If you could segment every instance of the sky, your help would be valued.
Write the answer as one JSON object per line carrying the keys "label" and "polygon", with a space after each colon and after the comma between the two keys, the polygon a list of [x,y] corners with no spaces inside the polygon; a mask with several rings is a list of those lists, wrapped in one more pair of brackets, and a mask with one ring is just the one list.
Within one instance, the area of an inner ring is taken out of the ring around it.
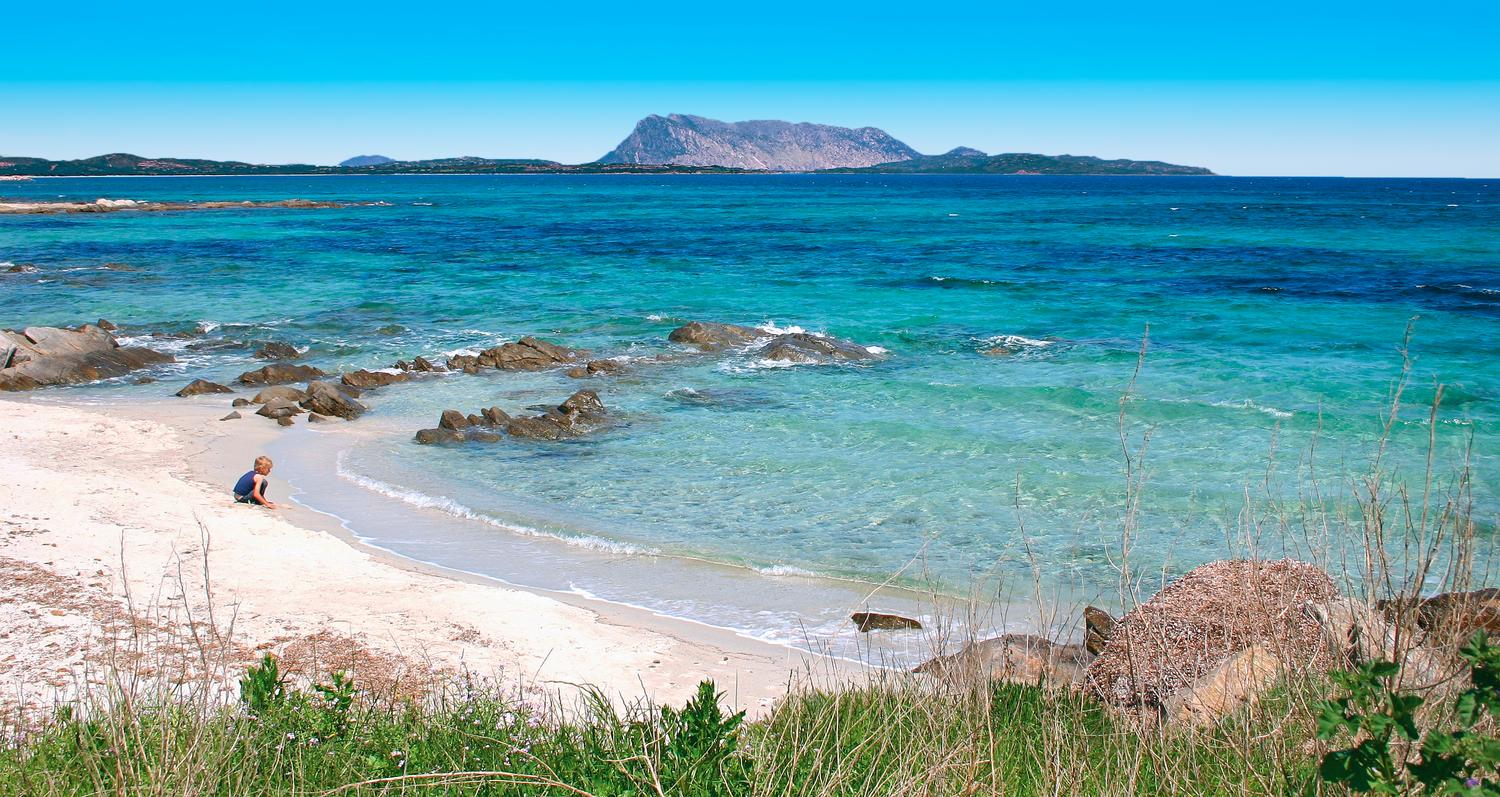
{"label": "sky", "polygon": [[851,4],[785,3],[518,4],[298,3],[217,4],[166,1],[131,8],[85,0],[63,6],[28,3],[8,10],[0,88],[0,154],[72,159],[111,152],[279,163],[333,163],[353,155],[378,153],[401,159],[470,155],[588,162],[611,150],[645,114],[688,113],[729,120],[770,118],[881,128],[924,153],[968,146],[991,152],[1032,152],[1154,159],[1205,166],[1224,174],[1500,177],[1500,4],[1463,0],[1445,3],[1244,2]]}

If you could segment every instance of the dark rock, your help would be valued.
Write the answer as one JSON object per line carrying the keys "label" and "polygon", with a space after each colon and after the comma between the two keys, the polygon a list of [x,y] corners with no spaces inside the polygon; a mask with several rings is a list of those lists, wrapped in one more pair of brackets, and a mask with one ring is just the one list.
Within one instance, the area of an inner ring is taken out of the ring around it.
{"label": "dark rock", "polygon": [[313,366],[304,365],[272,364],[256,370],[243,373],[236,380],[242,384],[251,385],[277,385],[311,380],[326,376],[324,372]]}
{"label": "dark rock", "polygon": [[479,364],[478,357],[473,355],[454,355],[449,357],[446,363],[446,368],[451,371],[460,371],[472,375],[478,372]]}
{"label": "dark rock", "polygon": [[1477,631],[1484,631],[1492,638],[1500,637],[1500,589],[1491,588],[1468,592],[1439,594],[1424,600],[1417,606],[1417,622],[1421,628],[1431,634],[1445,637],[1454,642],[1466,642]]}
{"label": "dark rock", "polygon": [[307,419],[311,423],[323,423],[332,422],[331,418],[315,412],[310,412]]}
{"label": "dark rock", "polygon": [[510,420],[510,416],[497,407],[490,408],[481,410],[481,414],[487,425],[499,426],[504,424]]}
{"label": "dark rock", "polygon": [[459,431],[467,428],[470,424],[466,417],[459,411],[450,409],[442,412],[440,417],[439,428],[447,429],[453,431]]}
{"label": "dark rock", "polygon": [[259,359],[282,360],[299,360],[303,353],[291,345],[281,342],[268,342],[253,355]]}
{"label": "dark rock", "polygon": [[868,632],[872,630],[919,630],[923,627],[919,621],[898,615],[872,612],[859,612],[851,615],[851,620],[860,632]]}
{"label": "dark rock", "polygon": [[621,362],[614,360],[592,360],[581,366],[575,366],[567,371],[566,375],[571,378],[581,378],[608,375],[617,375],[625,372],[625,367]]}
{"label": "dark rock", "polygon": [[134,384],[141,385],[151,384],[158,381],[156,378],[148,376],[141,376],[134,380]]}
{"label": "dark rock", "polygon": [[222,421],[237,420],[243,417],[238,411],[234,411],[220,419]]}
{"label": "dark rock", "polygon": [[1084,609],[1085,629],[1085,647],[1091,655],[1097,655],[1102,651],[1112,632],[1116,621],[1108,612],[1093,606],[1088,606]]}
{"label": "dark rock", "polygon": [[863,346],[835,338],[801,333],[791,333],[776,336],[759,349],[759,356],[767,360],[800,364],[819,364],[833,362],[877,359],[878,355]]}
{"label": "dark rock", "polygon": [[463,442],[465,436],[451,429],[435,428],[419,430],[415,436],[417,442],[423,444],[454,443]]}
{"label": "dark rock", "polygon": [[106,319],[101,318],[97,322],[97,326],[102,329],[111,332],[116,331],[120,328],[115,324]]}
{"label": "dark rock", "polygon": [[471,428],[464,433],[464,438],[468,441],[472,442],[489,443],[499,442],[503,439],[501,434],[481,429],[473,429]]}
{"label": "dark rock", "polygon": [[742,346],[767,335],[763,331],[740,325],[693,321],[672,331],[667,337],[670,342],[695,345],[704,350],[712,350]]}
{"label": "dark rock", "polygon": [[293,402],[300,402],[307,398],[307,393],[299,388],[289,385],[274,385],[260,390],[250,402],[257,404],[263,404],[274,399],[281,399]]}
{"label": "dark rock", "polygon": [[174,394],[179,397],[184,397],[208,394],[225,394],[234,392],[231,388],[216,383],[201,379],[196,379]]}
{"label": "dark rock", "polygon": [[304,409],[297,404],[285,399],[273,398],[260,407],[256,414],[269,418],[278,419],[294,416],[303,413]]}
{"label": "dark rock", "polygon": [[236,408],[250,406],[253,402],[247,399],[241,398],[236,398],[231,402],[231,406]]}
{"label": "dark rock", "polygon": [[380,371],[359,370],[354,372],[343,374],[340,381],[346,386],[361,389],[366,389],[386,386],[407,381],[411,378],[405,373],[396,374]]}
{"label": "dark rock", "polygon": [[1317,621],[1301,611],[1308,602],[1330,601],[1339,594],[1329,574],[1311,564],[1286,559],[1277,561],[1226,560],[1197,567],[1121,618],[1115,625],[1097,658],[1088,667],[1085,689],[1101,700],[1120,706],[1159,709],[1175,693],[1215,670],[1231,657],[1257,645],[1279,652],[1283,668],[1296,670],[1332,664]]}
{"label": "dark rock", "polygon": [[385,335],[398,335],[408,330],[405,327],[398,324],[392,324],[379,327],[374,331],[378,334]]}
{"label": "dark rock", "polygon": [[412,362],[412,370],[423,372],[434,372],[440,370],[424,357],[420,356],[415,356]]}
{"label": "dark rock", "polygon": [[106,270],[120,272],[135,272],[140,270],[128,264],[115,262],[108,262],[100,266],[101,269]]}
{"label": "dark rock", "polygon": [[503,344],[484,351],[474,359],[477,366],[509,370],[539,370],[578,360],[585,352],[560,346],[528,336],[516,342]]}
{"label": "dark rock", "polygon": [[84,325],[74,330],[48,327],[30,327],[20,331],[0,331],[0,390],[28,390],[45,386],[82,383],[120,376],[146,366],[174,361],[170,355],[139,347],[121,347],[111,334],[98,326]]}
{"label": "dark rock", "polygon": [[480,426],[488,424],[486,420],[482,415],[476,414],[471,414],[467,416],[467,421],[470,426]]}
{"label": "dark rock", "polygon": [[307,396],[300,403],[306,410],[327,416],[334,416],[353,421],[367,411],[368,407],[350,396],[332,383],[321,381],[311,381],[306,388]]}

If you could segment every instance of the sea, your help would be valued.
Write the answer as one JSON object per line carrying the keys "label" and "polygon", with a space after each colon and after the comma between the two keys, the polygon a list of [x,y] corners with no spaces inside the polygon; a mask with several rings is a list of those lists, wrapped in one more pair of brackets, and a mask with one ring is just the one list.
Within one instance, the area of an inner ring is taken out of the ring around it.
{"label": "sea", "polygon": [[[176,355],[146,386],[131,377],[51,392],[73,401],[163,399],[193,377],[225,382],[265,363],[251,356],[263,341],[291,342],[323,370],[378,369],[420,354],[437,361],[531,335],[623,362],[623,375],[592,378],[496,371],[419,380],[366,393],[371,413],[334,433],[299,424],[271,452],[304,505],[337,517],[361,540],[401,555],[526,586],[629,604],[775,642],[831,650],[857,607],[932,615],[943,599],[1006,606],[985,628],[1067,630],[1077,624],[1072,607],[1046,616],[1013,608],[1048,600],[1118,607],[1202,563],[1229,556],[1294,556],[1326,563],[1353,590],[1365,576],[1363,530],[1372,486],[1393,523],[1386,542],[1399,554],[1409,541],[1394,519],[1419,517],[1425,494],[1432,528],[1449,500],[1469,514],[1485,571],[1500,504],[1500,182],[1479,180],[875,175],[459,175],[47,179],[1,186],[5,198],[78,200],[337,200],[348,208],[0,216],[0,327],[114,321],[123,340]],[[448,408],[529,413],[585,388],[598,391],[614,422],[579,440],[423,447],[412,438]],[[836,336],[880,353],[868,362],[794,365],[761,359],[752,347],[702,355],[667,341],[672,329],[695,319]],[[916,654],[884,642],[891,661]]]}

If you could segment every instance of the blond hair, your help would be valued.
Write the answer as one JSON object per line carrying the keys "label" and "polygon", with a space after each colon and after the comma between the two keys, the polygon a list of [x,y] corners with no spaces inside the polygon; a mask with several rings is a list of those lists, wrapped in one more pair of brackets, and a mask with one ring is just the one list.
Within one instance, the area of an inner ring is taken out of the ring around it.
{"label": "blond hair", "polygon": [[260,473],[263,467],[268,470],[272,467],[273,462],[268,456],[260,455],[254,461],[254,470]]}

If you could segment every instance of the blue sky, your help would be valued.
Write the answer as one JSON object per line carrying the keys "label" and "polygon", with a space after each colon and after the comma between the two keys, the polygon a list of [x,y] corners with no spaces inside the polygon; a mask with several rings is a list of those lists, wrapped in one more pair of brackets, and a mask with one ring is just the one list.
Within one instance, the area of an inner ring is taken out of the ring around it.
{"label": "blue sky", "polygon": [[134,10],[94,3],[8,9],[5,68],[0,74],[0,153],[61,158],[127,150],[138,154],[327,163],[370,151],[406,159],[459,154],[589,161],[609,150],[646,113],[686,112],[727,119],[767,118],[878,126],[926,153],[964,145],[991,151],[1030,151],[1160,159],[1206,166],[1227,174],[1500,176],[1500,6],[1475,2],[1432,4],[1229,2],[1196,3],[908,4],[509,4],[157,3]]}

